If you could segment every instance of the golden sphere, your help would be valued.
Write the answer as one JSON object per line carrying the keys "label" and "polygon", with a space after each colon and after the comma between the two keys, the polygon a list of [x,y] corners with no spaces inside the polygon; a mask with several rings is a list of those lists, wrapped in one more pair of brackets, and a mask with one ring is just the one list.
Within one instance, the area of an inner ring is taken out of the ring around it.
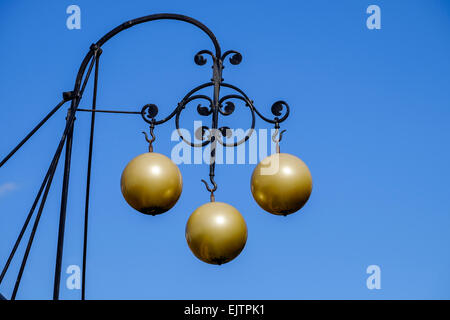
{"label": "golden sphere", "polygon": [[197,258],[207,263],[220,265],[229,262],[239,255],[246,243],[247,237],[247,229],[245,221],[243,217],[237,209],[230,205],[222,202],[211,202],[203,205],[196,209],[191,215],[186,226],[186,240],[191,250]]}
{"label": "golden sphere", "polygon": [[121,177],[121,190],[124,197],[128,204],[135,209],[145,214],[155,215],[163,213],[172,208],[180,197],[182,190],[182,177],[179,169],[173,161],[164,155],[159,153],[150,152],[139,155],[130,161],[124,170]]}
{"label": "golden sphere", "polygon": [[295,212],[302,208],[309,198],[312,190],[312,179],[310,171],[304,162],[299,158],[287,153],[276,153],[267,157],[259,163],[252,174],[251,183],[251,190],[254,198],[261,208],[275,215],[287,215]]}

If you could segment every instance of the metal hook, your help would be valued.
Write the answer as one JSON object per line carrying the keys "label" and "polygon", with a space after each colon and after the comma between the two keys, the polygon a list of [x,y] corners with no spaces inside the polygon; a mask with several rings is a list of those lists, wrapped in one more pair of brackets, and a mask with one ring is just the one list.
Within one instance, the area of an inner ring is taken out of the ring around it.
{"label": "metal hook", "polygon": [[146,140],[149,144],[149,152],[153,152],[153,145],[152,145],[156,138],[154,134],[154,124],[151,124],[150,127],[150,133],[152,138],[151,141],[148,137],[147,133],[143,131],[142,133],[146,136],[145,137]]}
{"label": "metal hook", "polygon": [[[283,133],[287,131],[285,130],[281,130],[283,131],[279,132],[279,128],[277,127],[273,135],[272,134],[272,139],[276,144],[276,152],[279,153],[280,153],[280,148],[279,143],[282,139],[283,135]],[[277,139],[278,132],[279,134],[278,138]]]}
{"label": "metal hook", "polygon": [[214,180],[214,176],[210,175],[210,180],[213,185],[213,188],[210,188],[207,182],[203,179],[200,180],[205,184],[206,189],[211,193],[210,197],[210,201],[213,202],[215,201],[214,193],[217,189],[217,185],[215,181]]}

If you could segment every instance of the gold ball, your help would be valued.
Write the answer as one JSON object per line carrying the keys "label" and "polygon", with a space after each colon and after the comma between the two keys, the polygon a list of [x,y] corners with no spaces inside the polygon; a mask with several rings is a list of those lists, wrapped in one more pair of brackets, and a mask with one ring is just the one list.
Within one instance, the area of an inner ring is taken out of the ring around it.
{"label": "gold ball", "polygon": [[123,171],[121,178],[121,190],[124,197],[128,204],[135,209],[145,214],[155,215],[163,213],[172,208],[180,197],[182,190],[182,177],[179,169],[173,161],[164,155],[159,153],[149,152],[140,155],[131,160]]}
{"label": "gold ball", "polygon": [[254,198],[261,208],[275,215],[287,215],[295,212],[302,208],[309,198],[312,190],[312,179],[310,171],[304,162],[299,158],[287,153],[276,153],[267,157],[259,163],[252,174],[251,183],[251,190]]}
{"label": "gold ball", "polygon": [[222,202],[211,202],[203,205],[196,209],[191,215],[186,226],[186,240],[191,250],[197,258],[207,263],[220,265],[229,262],[239,255],[246,243],[247,237],[247,229],[245,221],[243,217],[237,209],[230,205]]}

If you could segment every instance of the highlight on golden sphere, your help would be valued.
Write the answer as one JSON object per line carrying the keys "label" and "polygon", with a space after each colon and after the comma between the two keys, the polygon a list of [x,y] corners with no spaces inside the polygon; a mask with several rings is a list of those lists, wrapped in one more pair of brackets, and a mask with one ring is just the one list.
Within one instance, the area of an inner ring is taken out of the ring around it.
{"label": "highlight on golden sphere", "polygon": [[145,214],[154,215],[160,214],[166,212],[174,206],[180,197],[182,190],[182,177],[179,169],[174,162],[163,154],[153,152],[149,152],[140,155],[131,160],[123,171],[121,178],[121,190],[124,197],[128,204],[135,209]]}
{"label": "highlight on golden sphere", "polygon": [[244,218],[237,209],[230,205],[222,202],[209,202],[196,209],[191,215],[186,226],[186,239],[189,246],[194,255],[201,260],[207,263],[220,265],[229,262],[238,256],[245,246],[247,239],[247,227]]}
{"label": "highlight on golden sphere", "polygon": [[312,179],[310,171],[304,162],[297,157],[286,153],[276,153],[267,157],[259,163],[252,174],[251,183],[251,190],[255,200],[261,208],[275,215],[287,215],[295,212],[302,208],[309,199],[312,189]]}

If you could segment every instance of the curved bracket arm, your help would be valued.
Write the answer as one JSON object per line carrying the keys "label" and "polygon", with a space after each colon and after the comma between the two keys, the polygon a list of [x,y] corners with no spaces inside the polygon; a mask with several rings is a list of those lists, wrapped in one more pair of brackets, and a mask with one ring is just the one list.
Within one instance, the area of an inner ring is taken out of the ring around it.
{"label": "curved bracket arm", "polygon": [[[163,13],[159,14],[154,14],[131,20],[128,21],[120,25],[109,32],[105,35],[91,47],[90,51],[86,55],[82,62],[77,75],[74,88],[74,93],[79,93],[82,79],[88,64],[98,49],[110,39],[119,33],[136,25],[152,21],[161,20],[176,20],[185,22],[194,25],[206,33],[213,43],[215,50],[215,55],[219,60],[221,56],[221,48],[215,36],[209,28],[197,20],[187,16],[178,14]],[[72,103],[72,108],[76,109],[80,99],[78,99]]]}

